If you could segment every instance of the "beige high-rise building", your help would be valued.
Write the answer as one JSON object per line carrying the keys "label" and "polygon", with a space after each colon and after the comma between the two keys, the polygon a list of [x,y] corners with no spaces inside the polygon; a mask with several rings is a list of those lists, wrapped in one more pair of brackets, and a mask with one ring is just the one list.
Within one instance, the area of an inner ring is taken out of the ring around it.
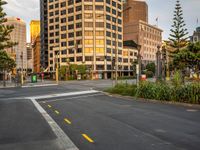
{"label": "beige high-rise building", "polygon": [[138,44],[141,45],[141,49],[142,61],[144,65],[145,65],[150,62],[155,62],[156,58],[156,54],[157,48],[158,45],[162,45],[162,33],[163,31],[156,26],[155,26],[148,24],[148,6],[145,1],[133,0],[127,0],[124,4],[124,8],[131,8],[123,15],[124,21],[124,30],[123,37],[124,41],[132,40]]}
{"label": "beige high-rise building", "polygon": [[17,66],[16,67],[17,70],[22,70],[23,67],[24,71],[28,70],[27,69],[27,57],[26,40],[26,24],[22,19],[14,17],[7,17],[7,23],[6,21],[5,25],[13,25],[14,27],[13,33],[12,31],[10,35],[11,37],[11,41],[19,43],[15,46],[12,46],[14,47],[8,49],[7,51],[11,51],[16,54],[15,58]]}
{"label": "beige high-rise building", "polygon": [[49,1],[48,4],[48,52],[49,56],[48,59],[49,67],[50,71],[55,71],[55,64],[58,56],[61,67],[68,65],[67,60],[69,60],[70,64],[84,64],[87,66],[87,70],[92,72],[94,78],[110,78],[111,76],[112,65],[112,61],[116,56],[118,60],[123,58],[123,39],[122,35],[123,31],[122,16],[122,0],[105,0],[107,1],[99,0],[98,1],[92,0],[83,0],[85,1],[77,0],[76,1],[70,0],[69,1],[63,0],[58,0],[56,1]]}

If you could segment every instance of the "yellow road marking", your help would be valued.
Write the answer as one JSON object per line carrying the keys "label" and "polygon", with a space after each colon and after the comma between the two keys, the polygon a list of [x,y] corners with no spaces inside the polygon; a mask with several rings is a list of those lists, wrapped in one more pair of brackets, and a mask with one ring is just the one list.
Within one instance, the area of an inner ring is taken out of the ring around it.
{"label": "yellow road marking", "polygon": [[60,114],[59,111],[55,110],[54,112],[58,115]]}
{"label": "yellow road marking", "polygon": [[47,106],[50,108],[52,108],[52,106],[50,105]]}
{"label": "yellow road marking", "polygon": [[94,142],[88,135],[84,134],[81,135],[85,138],[85,139],[91,143],[95,143]]}
{"label": "yellow road marking", "polygon": [[71,121],[70,121],[66,118],[64,118],[64,121],[69,124],[72,124]]}

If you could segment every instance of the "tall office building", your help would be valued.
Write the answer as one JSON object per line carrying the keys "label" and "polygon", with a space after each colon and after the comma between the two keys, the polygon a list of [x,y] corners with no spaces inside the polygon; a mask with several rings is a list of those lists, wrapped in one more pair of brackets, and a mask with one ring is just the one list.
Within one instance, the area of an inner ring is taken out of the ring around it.
{"label": "tall office building", "polygon": [[13,25],[14,27],[13,33],[12,31],[10,35],[11,37],[11,41],[19,43],[17,45],[12,47],[12,48],[7,49],[7,51],[13,51],[15,53],[16,57],[16,65],[17,63],[16,69],[18,70],[22,70],[23,67],[24,71],[28,70],[27,69],[27,57],[26,40],[26,24],[22,19],[14,17],[7,17],[7,22],[5,22],[5,25]]}
{"label": "tall office building", "polygon": [[[47,44],[48,46],[48,63],[50,71],[55,71],[55,65],[58,56],[59,63],[62,67],[68,65],[67,60],[72,64],[85,64],[88,69],[92,71],[93,77],[100,76],[102,75],[105,78],[110,77],[111,73],[112,57],[114,61],[115,57],[122,60],[123,55],[122,48],[123,44],[122,31],[122,0],[71,0],[67,1],[63,0],[49,0],[46,5],[45,1],[41,1],[41,25],[43,25],[42,33],[41,38],[48,40],[48,44],[41,39],[43,45]],[[44,11],[46,7],[48,10]]]}
{"label": "tall office building", "polygon": [[151,62],[155,62],[156,60],[156,55],[157,47],[158,45],[162,46],[162,33],[163,31],[156,26],[148,24],[148,6],[145,1],[133,0],[126,0],[123,5],[124,9],[129,8],[124,14],[123,18],[124,20],[124,25],[123,23],[124,30],[123,37],[124,41],[134,40],[133,41],[142,46],[141,47],[142,63],[145,65]]}
{"label": "tall office building", "polygon": [[27,54],[27,72],[30,73],[33,71],[33,52],[32,43],[28,43],[26,44]]}
{"label": "tall office building", "polygon": [[38,20],[31,20],[30,25],[30,39],[31,37],[30,41],[31,39],[31,43],[35,43],[34,42],[36,39],[39,34],[40,36],[40,21]]}
{"label": "tall office building", "polygon": [[[48,66],[48,0],[40,0],[40,32],[41,48],[40,60],[41,62],[41,68],[42,68],[46,69]],[[49,0],[51,1],[53,0]]]}
{"label": "tall office building", "polygon": [[41,50],[40,36],[38,36],[34,42],[33,45],[33,51],[34,61],[33,59],[34,72],[35,72],[39,73],[40,71],[40,48]]}

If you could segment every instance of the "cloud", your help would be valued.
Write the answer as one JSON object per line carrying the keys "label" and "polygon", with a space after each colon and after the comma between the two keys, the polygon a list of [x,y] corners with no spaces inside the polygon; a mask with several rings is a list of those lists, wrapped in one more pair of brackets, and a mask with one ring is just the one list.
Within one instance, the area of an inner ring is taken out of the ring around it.
{"label": "cloud", "polygon": [[35,19],[38,20],[39,18],[40,13],[39,4],[39,0],[6,0],[8,4],[4,6],[5,11],[9,17],[10,16],[18,17],[22,19],[26,22],[27,26],[27,41],[30,41],[29,25],[30,21]]}

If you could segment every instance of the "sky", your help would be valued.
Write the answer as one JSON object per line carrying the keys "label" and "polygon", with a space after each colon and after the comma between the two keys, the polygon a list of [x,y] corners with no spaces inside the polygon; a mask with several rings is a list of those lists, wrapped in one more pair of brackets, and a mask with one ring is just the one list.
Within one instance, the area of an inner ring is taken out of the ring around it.
{"label": "sky", "polygon": [[[146,0],[147,3],[149,7],[149,24],[156,25],[156,19],[158,16],[158,27],[162,29],[163,31],[163,38],[164,40],[168,39],[170,33],[170,29],[172,24],[173,13],[176,1],[177,0]],[[29,25],[31,20],[39,20],[40,16],[39,1],[41,0],[4,0],[8,2],[8,3],[4,8],[8,16],[11,16],[18,17],[24,20],[27,24],[27,42],[31,41],[30,40],[30,38]],[[183,11],[183,15],[186,25],[187,30],[188,28],[189,35],[192,35],[193,31],[195,30],[197,26],[200,26],[200,0],[180,0]],[[199,21],[198,25],[197,23],[197,18]]]}

